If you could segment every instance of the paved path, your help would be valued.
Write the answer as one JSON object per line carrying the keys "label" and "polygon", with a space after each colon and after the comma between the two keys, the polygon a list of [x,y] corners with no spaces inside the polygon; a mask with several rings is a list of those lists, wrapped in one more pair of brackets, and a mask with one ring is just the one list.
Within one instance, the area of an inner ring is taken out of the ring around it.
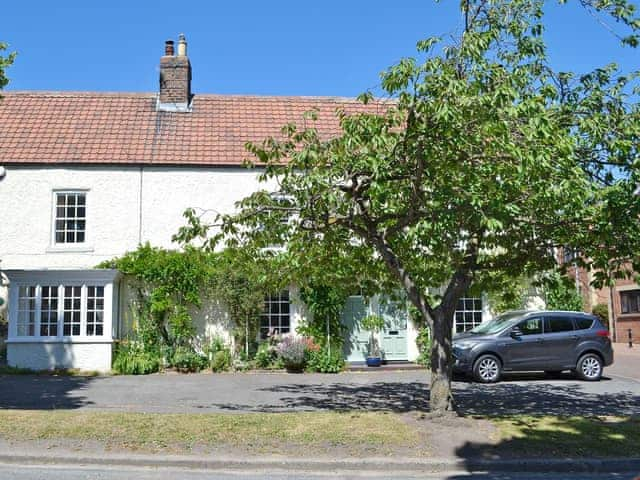
{"label": "paved path", "polygon": [[338,480],[371,478],[378,479],[401,480],[406,479],[437,480],[575,480],[631,480],[635,476],[628,474],[559,474],[530,474],[522,473],[478,474],[449,472],[436,474],[422,473],[411,475],[392,473],[347,474],[329,471],[322,473],[303,473],[299,472],[289,473],[244,472],[232,473],[169,469],[139,468],[111,468],[48,466],[0,466],[0,480],[78,480],[82,479],[127,480],[134,478],[138,480],[156,480],[170,478],[177,480],[285,480],[318,480],[330,478]]}
{"label": "paved path", "polygon": [[[428,409],[428,373],[424,371],[386,371],[388,372],[346,373],[337,375],[307,374],[195,374],[191,375],[163,374],[145,376],[83,377],[63,377],[20,375],[0,376],[0,409],[94,409],[98,410],[178,413],[311,411],[316,410],[359,410],[403,412]],[[639,359],[633,356],[618,355],[616,369],[607,370],[604,380],[595,383],[578,381],[568,374],[558,379],[550,379],[542,374],[510,375],[498,384],[484,385],[462,381],[454,382],[455,396],[463,412],[477,414],[547,413],[552,414],[640,414],[640,372],[634,367]]]}

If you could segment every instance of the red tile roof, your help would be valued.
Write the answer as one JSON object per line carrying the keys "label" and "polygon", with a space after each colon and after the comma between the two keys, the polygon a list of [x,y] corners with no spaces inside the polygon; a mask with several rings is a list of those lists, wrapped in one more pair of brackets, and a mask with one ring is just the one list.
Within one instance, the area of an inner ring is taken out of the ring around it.
{"label": "red tile roof", "polygon": [[354,99],[323,97],[274,97],[210,95],[194,95],[191,113],[164,112],[156,110],[156,94],[48,92],[3,92],[0,101],[0,163],[42,164],[128,164],[238,166],[251,155],[245,149],[246,141],[259,141],[270,136],[279,136],[281,127],[290,121],[302,124],[304,111],[317,110],[318,119],[315,125],[323,135],[330,136],[340,132],[335,110],[342,108],[349,113],[377,110],[383,108],[381,104],[364,106]]}

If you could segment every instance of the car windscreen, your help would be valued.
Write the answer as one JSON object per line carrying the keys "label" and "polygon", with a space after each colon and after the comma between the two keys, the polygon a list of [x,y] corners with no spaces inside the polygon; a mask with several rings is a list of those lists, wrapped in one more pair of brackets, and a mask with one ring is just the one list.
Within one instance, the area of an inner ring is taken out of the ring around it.
{"label": "car windscreen", "polygon": [[468,331],[475,334],[491,334],[496,333],[516,323],[522,317],[522,313],[511,312],[503,314],[479,325]]}

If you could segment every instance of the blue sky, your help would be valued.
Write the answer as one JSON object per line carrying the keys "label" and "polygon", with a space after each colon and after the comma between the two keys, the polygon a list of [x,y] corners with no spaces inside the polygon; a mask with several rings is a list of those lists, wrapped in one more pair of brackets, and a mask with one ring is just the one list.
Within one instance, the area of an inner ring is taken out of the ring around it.
{"label": "blue sky", "polygon": [[[6,90],[157,91],[158,62],[166,40],[184,32],[189,43],[189,54],[193,68],[193,93],[354,96],[379,84],[379,72],[403,57],[412,55],[417,40],[432,35],[455,32],[461,24],[457,1],[404,0],[388,1],[369,0],[277,1],[194,1],[186,2],[118,0],[100,1],[3,1],[0,41],[8,42],[20,55],[7,73],[11,80]],[[547,37],[552,61],[557,68],[583,71],[615,60],[626,69],[639,69],[640,50],[621,47],[616,38],[572,1],[562,7],[549,1]]]}

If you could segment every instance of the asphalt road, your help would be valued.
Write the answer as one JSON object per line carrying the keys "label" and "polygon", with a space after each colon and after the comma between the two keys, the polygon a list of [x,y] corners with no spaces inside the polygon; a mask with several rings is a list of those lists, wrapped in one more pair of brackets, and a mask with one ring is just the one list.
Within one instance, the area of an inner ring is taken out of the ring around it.
{"label": "asphalt road", "polygon": [[[0,376],[0,409],[87,409],[94,410],[169,413],[225,413],[345,410],[387,411],[400,412],[428,410],[428,372],[420,370],[353,373],[335,375],[255,374],[187,375],[167,374],[143,376],[85,377],[40,376],[24,375]],[[585,382],[577,380],[568,374],[558,379],[551,379],[542,374],[507,375],[502,382],[490,386],[465,381],[454,381],[455,398],[462,412],[472,414],[517,414],[521,413],[550,414],[640,414],[640,380],[607,372],[601,382]],[[640,374],[640,368],[629,367],[629,374]],[[634,362],[640,365],[640,358],[628,357]]]}
{"label": "asphalt road", "polygon": [[491,474],[483,473],[475,474],[450,472],[439,474],[419,473],[408,475],[390,473],[378,474],[370,472],[364,472],[360,474],[343,474],[338,472],[308,473],[265,472],[253,471],[230,473],[169,469],[131,468],[115,468],[101,469],[81,467],[51,466],[12,466],[0,465],[0,480],[128,480],[134,478],[138,480],[154,480],[170,478],[174,480],[291,480],[362,479],[398,480],[419,478],[423,480],[584,480],[632,480],[634,475],[613,473],[597,475],[583,474],[529,474],[525,473]]}
{"label": "asphalt road", "polygon": [[[403,412],[428,410],[428,374],[425,370],[403,371],[348,372],[336,375],[326,374],[243,373],[233,374],[160,374],[144,376],[80,377],[36,375],[0,375],[0,409],[75,409],[167,413],[225,413],[341,410],[358,410]],[[458,379],[453,385],[455,397],[462,412],[472,414],[619,414],[640,415],[640,345],[633,349],[617,348],[615,364],[606,369],[604,378],[599,382],[581,382],[568,373],[555,380],[542,374],[508,374],[498,384],[484,385]]]}

